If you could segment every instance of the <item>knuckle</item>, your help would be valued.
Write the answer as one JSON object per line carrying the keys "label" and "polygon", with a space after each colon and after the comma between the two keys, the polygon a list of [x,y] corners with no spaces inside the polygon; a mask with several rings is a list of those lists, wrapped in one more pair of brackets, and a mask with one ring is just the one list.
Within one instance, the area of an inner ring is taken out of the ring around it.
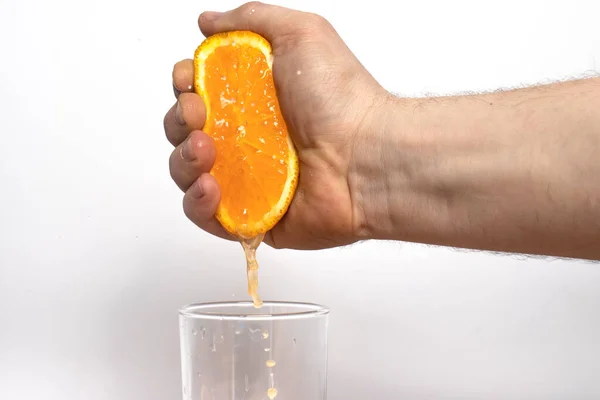
{"label": "knuckle", "polygon": [[171,179],[177,183],[178,177],[177,158],[179,150],[177,147],[171,154],[169,158],[169,171]]}
{"label": "knuckle", "polygon": [[254,12],[261,8],[265,6],[265,4],[259,1],[249,1],[251,2],[247,2],[241,6],[240,5],[239,11],[244,14]]}
{"label": "knuckle", "polygon": [[198,212],[197,205],[193,202],[191,198],[186,195],[183,200],[183,210],[184,214],[187,218],[198,226],[202,225],[202,222]]}
{"label": "knuckle", "polygon": [[188,89],[178,85],[188,84],[186,82],[194,72],[189,70],[193,67],[192,60],[188,59],[183,59],[174,64],[172,72],[172,80],[175,85],[178,86],[178,89]]}
{"label": "knuckle", "polygon": [[178,99],[179,107],[179,113],[180,123],[184,122],[184,125],[190,129],[193,129],[191,122],[194,122],[195,110],[194,111],[195,105],[190,93],[181,93]]}
{"label": "knuckle", "polygon": [[194,210],[187,196],[184,196],[182,203],[182,206],[184,214],[189,220],[195,223],[196,223],[195,218],[195,214],[193,210]]}
{"label": "knuckle", "polygon": [[172,82],[174,83],[176,81],[178,73],[179,67],[180,62],[178,62],[173,65],[171,76],[172,76]]}
{"label": "knuckle", "polygon": [[182,109],[182,112],[185,108],[189,107],[189,104],[193,95],[194,94],[183,92],[179,97],[178,102],[179,102]]}
{"label": "knuckle", "polygon": [[163,119],[163,127],[165,135],[170,144],[175,145],[172,132],[171,131],[170,117],[171,111],[170,109],[165,115]]}
{"label": "knuckle", "polygon": [[181,113],[181,117],[189,131],[192,131],[198,129],[202,129],[205,121],[205,107],[201,98],[194,93],[186,92],[180,94],[178,99]]}
{"label": "knuckle", "polygon": [[328,20],[324,17],[318,14],[312,13],[308,13],[304,19],[302,23],[304,30],[308,33],[321,33],[324,31],[328,31],[332,30],[332,26]]}
{"label": "knuckle", "polygon": [[163,129],[165,133],[167,136],[168,138],[168,120],[169,112],[167,112],[164,117],[163,120]]}
{"label": "knuckle", "polygon": [[323,35],[330,33],[333,29],[332,25],[323,17],[317,14],[311,13],[295,13],[289,16],[289,23],[285,34],[280,35],[277,39],[276,51],[284,53],[290,51],[299,46],[308,42],[313,42],[322,40]]}
{"label": "knuckle", "polygon": [[172,122],[174,117],[172,108],[165,116],[163,120],[163,126],[166,138],[172,146],[177,146],[179,141],[178,138],[178,132],[176,126]]}
{"label": "knuckle", "polygon": [[177,160],[177,155],[170,160],[169,165],[169,170],[171,179],[180,190],[185,193],[185,191],[189,188],[191,179],[186,172],[184,168]]}
{"label": "knuckle", "polygon": [[172,86],[173,88],[173,92],[176,99],[179,98],[180,94],[182,93],[177,87],[174,83]]}

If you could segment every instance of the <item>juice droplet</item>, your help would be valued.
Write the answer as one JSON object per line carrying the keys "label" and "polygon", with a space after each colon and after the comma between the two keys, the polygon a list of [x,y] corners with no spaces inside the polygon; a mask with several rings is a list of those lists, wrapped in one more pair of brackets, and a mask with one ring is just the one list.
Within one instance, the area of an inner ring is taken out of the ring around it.
{"label": "juice droplet", "polygon": [[273,388],[269,388],[267,392],[267,394],[270,400],[272,400],[276,397],[278,393],[277,389]]}
{"label": "juice droplet", "polygon": [[270,368],[275,366],[276,364],[277,363],[273,360],[267,360],[266,362],[266,366]]}
{"label": "juice droplet", "polygon": [[269,335],[268,331],[263,331],[262,334],[263,338],[266,339],[270,336]]}
{"label": "juice droplet", "polygon": [[265,348],[264,351],[266,352],[268,352],[272,349],[268,348]]}
{"label": "juice droplet", "polygon": [[245,377],[244,382],[245,380],[245,392],[248,392],[250,390],[249,381],[248,375],[246,373]]}
{"label": "juice droplet", "polygon": [[296,346],[296,338],[293,338],[293,345]]}

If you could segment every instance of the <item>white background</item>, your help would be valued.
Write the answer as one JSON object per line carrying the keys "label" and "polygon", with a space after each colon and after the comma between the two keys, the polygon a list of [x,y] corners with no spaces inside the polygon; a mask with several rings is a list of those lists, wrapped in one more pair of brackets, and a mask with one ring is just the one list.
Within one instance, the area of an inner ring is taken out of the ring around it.
{"label": "white background", "polygon": [[[190,57],[202,38],[196,26],[197,14],[206,9],[225,10],[240,4],[233,1],[156,1],[126,0],[82,1],[1,1],[0,17],[0,399],[172,400],[181,398],[176,308],[195,301],[246,299],[243,255],[240,246],[210,237],[191,224],[182,214],[180,193],[168,175],[168,157],[172,149],[164,137],[161,119],[173,102],[171,76],[173,62]],[[573,261],[522,258],[398,243],[365,243],[348,248],[317,252],[276,251],[261,245],[261,293],[266,299],[314,301],[331,306],[329,400],[388,399],[436,400],[441,399],[600,399],[600,265]],[[289,0],[278,3],[320,13],[329,19],[367,67],[390,90],[407,95],[440,94],[498,89],[580,76],[595,70],[600,58],[600,37],[594,1],[370,1],[366,2]]]}

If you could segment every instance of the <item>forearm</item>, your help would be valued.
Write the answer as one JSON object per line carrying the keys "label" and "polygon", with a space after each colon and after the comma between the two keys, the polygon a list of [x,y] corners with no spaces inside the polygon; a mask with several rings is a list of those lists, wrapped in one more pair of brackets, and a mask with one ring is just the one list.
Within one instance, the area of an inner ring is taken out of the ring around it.
{"label": "forearm", "polygon": [[600,259],[600,79],[591,79],[491,94],[425,99],[397,99],[389,107],[393,110],[378,135],[381,146],[377,162],[387,174],[384,180],[375,180],[363,187],[374,198],[364,209],[366,231],[372,238],[402,240],[467,248],[582,258]]}

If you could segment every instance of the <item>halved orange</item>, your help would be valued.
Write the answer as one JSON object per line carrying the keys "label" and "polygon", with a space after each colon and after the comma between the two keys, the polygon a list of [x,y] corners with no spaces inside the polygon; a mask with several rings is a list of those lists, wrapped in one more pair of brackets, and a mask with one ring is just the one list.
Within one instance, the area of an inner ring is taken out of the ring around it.
{"label": "halved orange", "polygon": [[297,153],[282,115],[272,75],[273,54],[270,43],[260,35],[247,31],[232,31],[211,36],[204,40],[194,53],[194,91],[203,98],[206,108],[206,122],[203,130],[215,140],[216,158],[211,173],[216,179],[221,189],[221,199],[215,216],[225,229],[240,239],[252,239],[262,235],[273,227],[286,213],[297,186],[299,170]]}

